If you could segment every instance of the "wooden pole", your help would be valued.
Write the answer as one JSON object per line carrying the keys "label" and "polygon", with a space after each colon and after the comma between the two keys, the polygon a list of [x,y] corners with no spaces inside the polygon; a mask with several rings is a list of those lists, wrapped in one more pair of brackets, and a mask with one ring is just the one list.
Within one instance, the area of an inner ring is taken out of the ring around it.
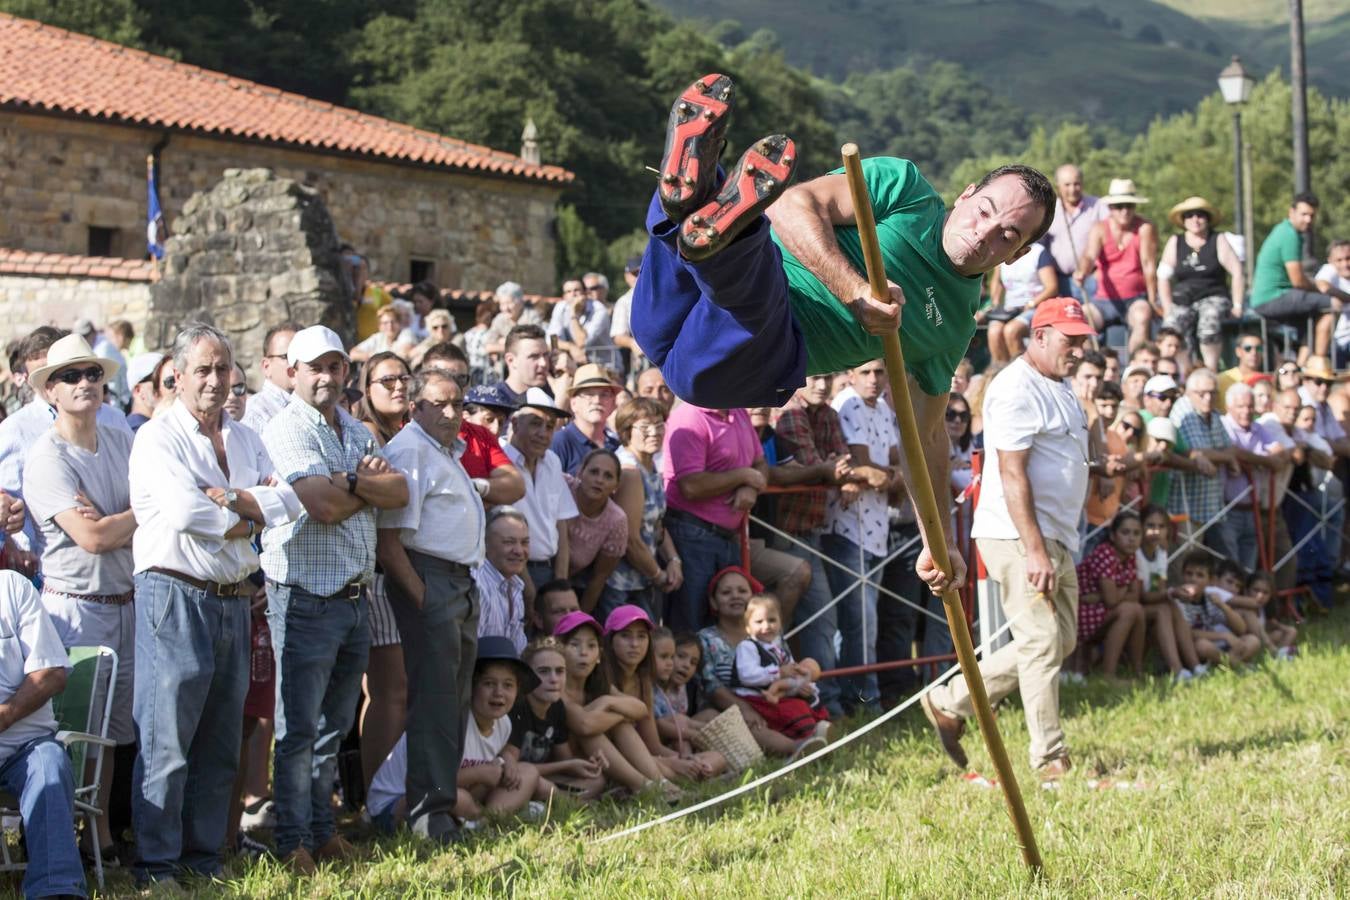
{"label": "wooden pole", "polygon": [[[956,585],[950,586],[941,598],[961,670],[967,684],[983,738],[994,764],[1027,866],[1038,876],[1042,871],[1042,861],[1019,787],[991,709]],[[883,337],[884,361],[893,396],[903,450],[910,475],[908,486],[924,534],[940,536],[927,546],[936,565],[952,578],[952,566],[945,541],[940,538],[945,531],[924,456],[910,394],[898,332],[891,331]],[[888,302],[889,291],[870,199],[862,171],[858,146],[848,142],[841,151],[869,282],[874,298]]]}

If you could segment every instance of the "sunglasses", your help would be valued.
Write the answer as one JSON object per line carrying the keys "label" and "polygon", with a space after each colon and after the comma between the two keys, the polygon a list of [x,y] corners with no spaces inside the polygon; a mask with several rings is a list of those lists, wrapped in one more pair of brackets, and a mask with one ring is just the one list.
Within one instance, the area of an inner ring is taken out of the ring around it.
{"label": "sunglasses", "polygon": [[1147,396],[1162,400],[1176,400],[1179,395],[1175,392],[1167,391],[1169,392],[1148,392]]}
{"label": "sunglasses", "polygon": [[377,383],[387,390],[393,390],[395,385],[404,386],[410,382],[411,376],[405,374],[384,376],[380,378],[372,379],[370,383]]}
{"label": "sunglasses", "polygon": [[[1332,384],[1331,381],[1324,379],[1312,377],[1305,377],[1303,380],[1319,387],[1326,387]],[[66,383],[74,383],[69,381]]]}
{"label": "sunglasses", "polygon": [[247,392],[247,385],[242,383],[240,384],[231,385],[230,390],[232,395],[236,397],[243,397]]}
{"label": "sunglasses", "polygon": [[1262,347],[1259,343],[1256,344],[1241,344],[1238,349],[1245,352],[1261,351]]}
{"label": "sunglasses", "polygon": [[971,414],[967,411],[948,409],[945,414],[946,421],[952,422],[959,421],[969,421]]}
{"label": "sunglasses", "polygon": [[1295,366],[1283,366],[1278,369],[1278,374],[1286,376],[1291,375],[1296,375],[1301,371],[1299,367]]}
{"label": "sunglasses", "polygon": [[1186,219],[1197,217],[1208,219],[1209,217],[1208,213],[1202,210],[1191,210],[1183,213],[1182,216],[1183,220]]}
{"label": "sunglasses", "polygon": [[1122,421],[1120,424],[1122,428],[1132,433],[1138,433],[1141,431],[1141,427],[1126,421]]}
{"label": "sunglasses", "polygon": [[91,384],[96,385],[102,382],[104,377],[103,368],[96,366],[82,369],[71,369],[55,374],[48,379],[48,384],[59,381],[64,384],[73,386],[78,384],[83,380],[88,380]]}
{"label": "sunglasses", "polygon": [[1134,209],[1136,205],[1127,203],[1121,203],[1119,204],[1109,204],[1109,208],[1112,210]]}
{"label": "sunglasses", "polygon": [[587,285],[583,287],[586,292],[598,291],[603,289],[603,285]]}

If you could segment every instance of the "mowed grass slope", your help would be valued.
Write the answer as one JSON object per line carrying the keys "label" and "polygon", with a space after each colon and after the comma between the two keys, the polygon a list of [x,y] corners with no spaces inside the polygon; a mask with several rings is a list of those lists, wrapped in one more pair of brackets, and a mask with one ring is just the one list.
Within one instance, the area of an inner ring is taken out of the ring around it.
{"label": "mowed grass slope", "polygon": [[[814,765],[710,811],[603,845],[597,839],[669,811],[656,801],[554,809],[547,823],[484,828],[457,850],[433,854],[406,839],[375,841],[364,864],[324,869],[316,879],[296,880],[273,864],[230,863],[233,881],[192,887],[201,896],[292,897],[426,897],[454,895],[540,897],[810,897],[814,896],[1035,897],[1317,897],[1350,895],[1350,614],[1342,612],[1313,626],[1296,662],[1218,674],[1189,687],[1173,687],[1160,677],[1115,690],[1097,680],[1064,691],[1065,722],[1078,772],[1056,792],[1039,789],[1026,764],[1027,736],[1018,704],[1006,702],[999,716],[1047,865],[1039,883],[1027,879],[1000,794],[957,779],[916,709]],[[966,737],[975,769],[993,774],[978,734]],[[118,872],[109,879],[110,896],[135,896],[128,876]],[[1093,789],[1087,782],[1104,776],[1136,787]],[[690,802],[726,788],[726,784],[691,794]]]}

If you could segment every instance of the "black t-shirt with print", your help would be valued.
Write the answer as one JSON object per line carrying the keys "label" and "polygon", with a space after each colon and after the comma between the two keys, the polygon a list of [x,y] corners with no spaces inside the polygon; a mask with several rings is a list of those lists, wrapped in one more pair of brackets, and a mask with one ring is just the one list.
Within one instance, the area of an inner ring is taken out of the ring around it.
{"label": "black t-shirt with print", "polygon": [[560,699],[551,705],[542,718],[536,715],[527,698],[521,698],[510,713],[512,729],[509,742],[520,750],[520,761],[535,764],[551,761],[553,747],[567,741],[569,736],[564,705]]}

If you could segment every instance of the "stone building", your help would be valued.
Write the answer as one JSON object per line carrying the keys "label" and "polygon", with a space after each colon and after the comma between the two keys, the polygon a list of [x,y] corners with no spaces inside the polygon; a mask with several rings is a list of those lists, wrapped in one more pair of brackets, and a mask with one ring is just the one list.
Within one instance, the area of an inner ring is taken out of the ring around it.
{"label": "stone building", "polygon": [[[141,278],[123,281],[120,260],[144,259],[146,252],[147,156],[157,159],[159,194],[166,222],[172,223],[190,197],[216,186],[226,170],[263,168],[318,191],[342,239],[368,256],[375,280],[402,283],[428,279],[453,292],[479,292],[511,278],[533,293],[554,293],[554,206],[574,176],[566,170],[24,19],[0,15],[0,230],[0,312],[3,338],[44,321],[68,327],[79,314],[103,324],[118,303],[139,331],[144,300],[113,299],[103,280],[145,294]],[[43,267],[63,270],[108,269],[113,275],[38,289]],[[111,258],[102,267],[86,257]],[[59,295],[60,308],[45,305]]]}

